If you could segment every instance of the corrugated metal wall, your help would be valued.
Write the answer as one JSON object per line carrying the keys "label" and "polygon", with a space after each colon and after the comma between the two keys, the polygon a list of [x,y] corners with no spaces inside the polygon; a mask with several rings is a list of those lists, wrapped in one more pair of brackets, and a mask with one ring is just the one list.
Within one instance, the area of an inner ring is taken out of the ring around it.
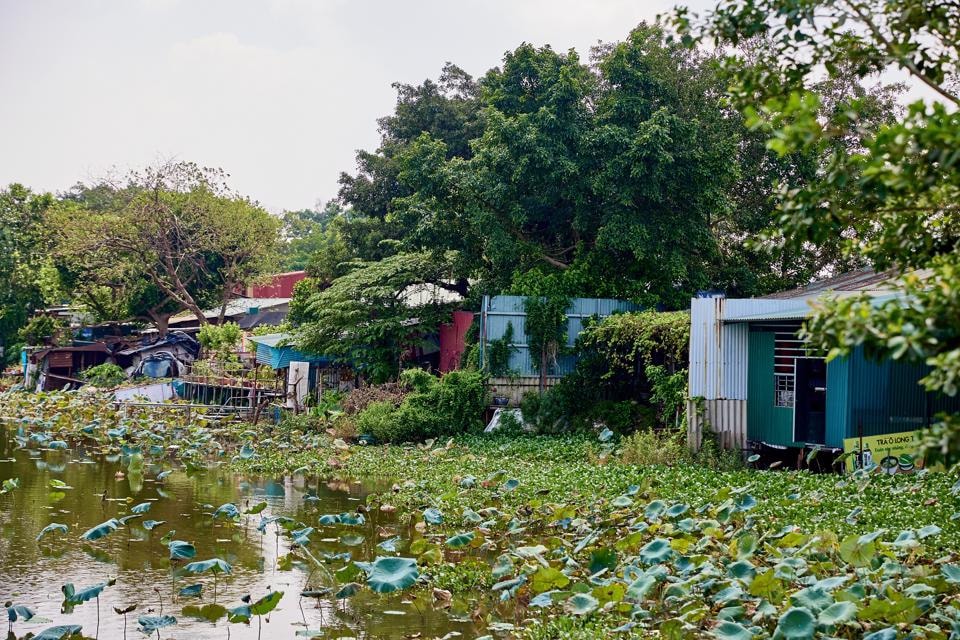
{"label": "corrugated metal wall", "polygon": [[702,400],[702,411],[697,401],[691,400],[687,403],[688,427],[688,445],[695,451],[700,450],[705,430],[709,429],[717,433],[718,441],[723,448],[745,449],[747,437],[747,400]]}
{"label": "corrugated metal wall", "polygon": [[[526,341],[524,296],[485,296],[481,312],[481,335],[485,343],[502,338],[506,332],[509,323],[513,326],[513,345],[516,349],[511,355],[509,368],[521,376],[534,376],[539,374],[532,358],[539,358],[539,354],[532,355]],[[639,306],[629,302],[609,299],[574,298],[568,311],[567,346],[572,348],[578,335],[583,329],[584,321],[594,316],[602,318],[621,312],[641,310]],[[574,369],[577,360],[571,355],[560,356],[555,366],[551,366],[548,375],[553,376],[562,376],[571,373]]]}
{"label": "corrugated metal wall", "polygon": [[760,441],[781,446],[795,446],[793,439],[793,408],[775,407],[774,370],[774,359],[775,336],[774,332],[750,332],[749,337],[749,358],[751,364],[748,379],[747,435],[750,440]]}

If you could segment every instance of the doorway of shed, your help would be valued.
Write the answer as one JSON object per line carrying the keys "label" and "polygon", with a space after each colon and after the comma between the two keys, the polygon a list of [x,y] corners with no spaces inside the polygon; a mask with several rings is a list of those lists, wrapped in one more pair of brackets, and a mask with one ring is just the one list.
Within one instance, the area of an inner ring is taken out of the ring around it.
{"label": "doorway of shed", "polygon": [[823,358],[795,358],[794,387],[794,419],[793,438],[795,442],[811,444],[825,444],[826,428],[826,402],[827,386],[826,363]]}

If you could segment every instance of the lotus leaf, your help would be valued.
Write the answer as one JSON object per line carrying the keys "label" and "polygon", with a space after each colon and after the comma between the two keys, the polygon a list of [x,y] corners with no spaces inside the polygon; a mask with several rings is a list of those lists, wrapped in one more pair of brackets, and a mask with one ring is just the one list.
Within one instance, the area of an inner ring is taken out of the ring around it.
{"label": "lotus leaf", "polygon": [[566,587],[570,582],[570,578],[557,569],[552,567],[540,567],[537,571],[530,576],[530,588],[535,593],[541,593]]}
{"label": "lotus leaf", "polygon": [[169,556],[171,560],[184,560],[193,558],[196,554],[196,548],[191,544],[184,541],[173,540],[168,543]]}
{"label": "lotus leaf", "polygon": [[575,594],[568,599],[565,604],[565,609],[573,615],[579,616],[588,615],[597,609],[600,603],[596,598],[588,594]]}
{"label": "lotus leaf", "polygon": [[284,594],[282,591],[272,591],[259,599],[250,606],[250,610],[254,615],[261,616],[268,614],[275,609]]}
{"label": "lotus leaf", "polygon": [[137,620],[142,633],[151,634],[162,628],[175,625],[177,622],[175,617],[168,615],[160,616],[140,616]]}
{"label": "lotus leaf", "polygon": [[847,601],[836,602],[821,611],[818,617],[818,624],[825,626],[834,626],[852,621],[856,618],[857,611],[857,607],[854,603]]}
{"label": "lotus leaf", "polygon": [[35,616],[35,612],[28,607],[23,605],[11,605],[7,607],[8,619],[11,623],[19,620],[28,621]]}
{"label": "lotus leaf", "polygon": [[107,583],[100,583],[77,591],[72,583],[65,583],[61,589],[64,595],[64,600],[66,604],[74,605],[86,602],[92,599],[97,598],[108,585]]}
{"label": "lotus leaf", "polygon": [[450,537],[445,541],[445,545],[452,548],[457,548],[469,545],[476,535],[471,531],[458,534]]}
{"label": "lotus leaf", "polygon": [[80,634],[82,629],[81,625],[58,625],[46,629],[39,634],[34,636],[33,640],[64,640]]}
{"label": "lotus leaf", "polygon": [[816,628],[816,620],[808,609],[796,607],[792,607],[785,612],[780,618],[775,631],[774,638],[786,640],[808,640],[813,638]]}
{"label": "lotus leaf", "polygon": [[367,583],[374,592],[381,593],[388,593],[408,588],[416,582],[419,576],[417,562],[414,558],[392,557],[378,557],[372,562],[356,563],[367,575]]}
{"label": "lotus leaf", "polygon": [[665,562],[672,556],[674,552],[670,545],[669,540],[662,538],[656,538],[643,547],[640,551],[639,556],[642,562],[646,564],[657,564]]}
{"label": "lotus leaf", "polygon": [[209,571],[216,573],[220,572],[228,574],[232,572],[232,566],[225,561],[219,558],[213,558],[208,560],[192,562],[184,566],[184,570],[189,573],[197,574]]}
{"label": "lotus leaf", "polygon": [[232,503],[225,503],[216,509],[213,514],[213,518],[217,519],[220,518],[234,519],[239,517],[240,513],[238,507]]}
{"label": "lotus leaf", "polygon": [[334,596],[337,599],[344,599],[352,597],[358,593],[362,586],[358,583],[354,582],[343,585],[340,589]]}
{"label": "lotus leaf", "polygon": [[93,541],[102,538],[118,529],[121,523],[116,519],[112,518],[88,530],[80,536],[83,540]]}
{"label": "lotus leaf", "polygon": [[201,594],[203,584],[198,583],[183,588],[179,590],[179,597],[199,597]]}
{"label": "lotus leaf", "polygon": [[712,631],[713,637],[719,640],[752,640],[755,634],[743,626],[735,622],[727,620],[718,625]]}
{"label": "lotus leaf", "polygon": [[130,508],[131,513],[136,514],[144,514],[150,510],[152,506],[152,502],[143,502],[145,503],[140,503]]}
{"label": "lotus leaf", "polygon": [[141,524],[146,530],[150,531],[157,527],[165,523],[165,521],[160,521],[150,519],[152,520],[146,520]]}
{"label": "lotus leaf", "polygon": [[444,520],[443,515],[437,508],[431,507],[424,510],[423,514],[423,518],[426,523],[433,525],[437,525],[442,524],[443,520]]}
{"label": "lotus leaf", "polygon": [[255,515],[259,514],[267,508],[268,504],[266,501],[262,501],[247,509],[244,513],[250,515]]}
{"label": "lotus leaf", "polygon": [[42,529],[37,536],[35,540],[39,541],[45,536],[50,533],[56,532],[65,534],[68,530],[68,525],[54,522],[49,524]]}

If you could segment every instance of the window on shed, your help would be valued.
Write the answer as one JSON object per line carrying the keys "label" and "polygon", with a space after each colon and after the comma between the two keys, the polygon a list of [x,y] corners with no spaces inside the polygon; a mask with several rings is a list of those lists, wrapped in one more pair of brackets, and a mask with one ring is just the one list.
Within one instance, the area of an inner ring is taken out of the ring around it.
{"label": "window on shed", "polygon": [[795,362],[798,357],[804,357],[808,355],[805,347],[805,343],[796,336],[800,327],[800,323],[770,325],[763,329],[774,333],[774,407],[793,408],[795,396]]}

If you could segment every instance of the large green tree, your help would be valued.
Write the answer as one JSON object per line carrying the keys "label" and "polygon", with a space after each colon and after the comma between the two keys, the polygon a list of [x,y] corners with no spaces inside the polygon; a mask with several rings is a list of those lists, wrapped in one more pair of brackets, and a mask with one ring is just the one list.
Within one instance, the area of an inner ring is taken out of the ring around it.
{"label": "large green tree", "polygon": [[[878,270],[892,269],[901,275],[901,297],[878,301],[859,296],[825,303],[809,324],[810,339],[834,358],[862,345],[875,357],[918,360],[931,368],[922,382],[930,390],[953,396],[960,390],[960,129],[960,10],[956,4],[929,0],[858,0],[793,2],[788,0],[721,1],[712,12],[700,17],[681,11],[675,19],[690,42],[702,37],[734,46],[748,39],[762,38],[769,44],[756,64],[746,65],[741,57],[731,55],[725,63],[737,76],[731,94],[754,128],[765,135],[768,148],[782,156],[815,149],[823,158],[814,179],[799,187],[784,186],[779,195],[780,219],[769,237],[779,243],[800,246],[842,238],[843,252],[863,257]],[[848,73],[863,80],[890,72],[902,73],[928,95],[910,104],[902,118],[872,131],[862,125],[872,106],[857,93],[841,95],[832,109],[824,111],[824,98],[810,88],[823,74],[832,79]],[[960,418],[948,416],[932,430],[933,449],[955,461],[960,451]],[[858,140],[855,150],[837,142],[852,136]]]}
{"label": "large green tree", "polygon": [[44,213],[55,200],[50,194],[39,194],[20,184],[12,184],[0,191],[0,271],[3,275],[0,285],[0,347],[3,351],[3,359],[10,361],[16,356],[17,331],[25,325],[31,314],[44,303],[42,280],[47,262],[46,258],[49,242],[47,229],[44,223]]}
{"label": "large green tree", "polygon": [[146,318],[164,332],[170,315],[185,309],[192,312],[205,324],[204,307],[219,305],[222,312],[233,291],[276,267],[280,222],[255,203],[226,189],[223,172],[196,167],[191,162],[159,165],[130,175],[123,185],[100,184],[93,187],[78,187],[62,205],[52,209],[48,221],[57,234],[54,250],[66,288],[105,319]]}

